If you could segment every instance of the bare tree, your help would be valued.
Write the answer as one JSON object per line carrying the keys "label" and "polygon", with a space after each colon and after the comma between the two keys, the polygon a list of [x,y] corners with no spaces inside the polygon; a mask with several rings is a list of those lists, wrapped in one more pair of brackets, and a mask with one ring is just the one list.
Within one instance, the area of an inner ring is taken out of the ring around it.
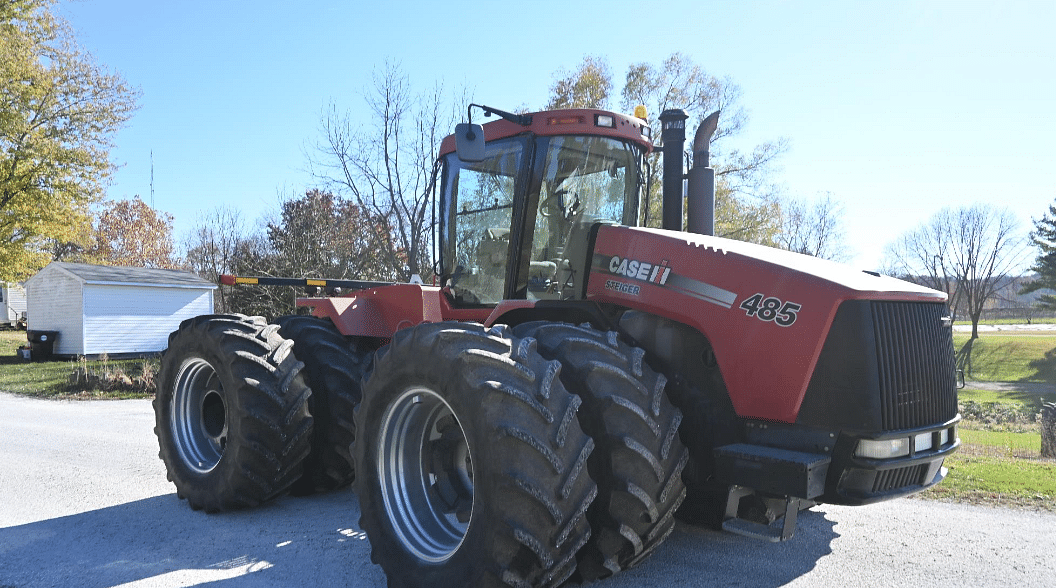
{"label": "bare tree", "polygon": [[1013,271],[1022,261],[1026,252],[1026,241],[1020,237],[1016,219],[1007,209],[998,209],[990,205],[978,204],[957,209],[943,209],[922,226],[903,235],[887,249],[888,265],[907,277],[914,277],[930,287],[943,290],[949,294],[951,309],[963,308],[972,321],[972,338],[978,338],[978,322],[987,303],[1014,278]]}
{"label": "bare tree", "polygon": [[[276,317],[295,313],[294,299],[304,290],[286,286],[272,286],[241,285],[229,287],[225,300],[231,311],[266,317],[269,321],[273,321]],[[263,231],[250,234],[237,242],[231,261],[231,272],[236,275],[255,276],[289,277],[271,243]]]}
{"label": "bare tree", "polygon": [[842,204],[833,198],[831,194],[826,194],[824,198],[811,203],[800,200],[788,200],[781,205],[782,226],[777,238],[778,244],[781,248],[833,261],[846,261],[850,255],[845,240],[845,230],[843,225],[844,209]]}
{"label": "bare tree", "polygon": [[[712,76],[684,54],[674,53],[658,65],[639,63],[628,67],[621,93],[620,108],[629,113],[639,104],[647,107],[647,121],[658,139],[661,127],[658,117],[665,109],[682,108],[689,117],[687,130],[692,137],[692,126],[715,110],[722,110],[718,129],[712,137],[711,156],[716,172],[716,208],[715,229],[718,236],[776,246],[775,236],[779,230],[778,188],[769,180],[771,166],[787,149],[787,142],[782,139],[761,144],[748,153],[726,148],[727,138],[742,132],[748,118],[740,102],[740,89],[730,78]],[[561,71],[552,86],[548,108],[612,108],[610,97],[613,87],[612,74],[604,57],[587,56],[573,73]],[[643,207],[643,225],[660,226],[662,171],[660,153],[657,149],[649,158],[654,180],[649,188],[648,206]]]}
{"label": "bare tree", "polygon": [[451,132],[464,111],[465,102],[457,103],[446,98],[442,87],[436,87],[430,92],[419,94],[412,92],[409,80],[398,67],[390,64],[373,78],[374,85],[364,99],[372,116],[366,127],[357,126],[347,112],[341,113],[333,103],[322,113],[321,128],[322,138],[316,146],[316,153],[308,155],[310,172],[321,185],[338,194],[348,194],[370,217],[387,222],[388,236],[377,253],[394,264],[425,277],[431,269],[431,198],[435,189],[434,168],[441,140]]}
{"label": "bare tree", "polygon": [[[185,242],[186,262],[199,276],[219,284],[221,274],[236,273],[234,267],[236,254],[240,243],[247,239],[247,233],[240,211],[224,206],[199,217],[198,224]],[[230,312],[234,311],[228,299],[228,287],[219,286],[216,312]]]}

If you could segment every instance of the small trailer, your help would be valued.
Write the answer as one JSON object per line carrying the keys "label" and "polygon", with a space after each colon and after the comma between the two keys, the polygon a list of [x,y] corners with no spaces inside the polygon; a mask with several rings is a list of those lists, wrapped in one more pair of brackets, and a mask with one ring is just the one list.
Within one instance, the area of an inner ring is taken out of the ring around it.
{"label": "small trailer", "polygon": [[0,327],[4,327],[26,329],[27,305],[27,297],[23,283],[1,282],[0,287]]}

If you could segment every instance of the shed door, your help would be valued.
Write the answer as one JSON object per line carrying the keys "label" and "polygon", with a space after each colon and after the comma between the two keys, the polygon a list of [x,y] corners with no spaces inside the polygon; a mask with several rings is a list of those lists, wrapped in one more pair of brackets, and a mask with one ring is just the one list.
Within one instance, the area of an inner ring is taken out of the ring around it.
{"label": "shed door", "polygon": [[212,314],[212,296],[209,290],[177,288],[115,286],[88,285],[85,290],[84,305],[84,330],[85,338],[84,353],[89,355],[104,354],[160,352],[166,348],[169,333],[177,329],[181,321],[202,314]]}

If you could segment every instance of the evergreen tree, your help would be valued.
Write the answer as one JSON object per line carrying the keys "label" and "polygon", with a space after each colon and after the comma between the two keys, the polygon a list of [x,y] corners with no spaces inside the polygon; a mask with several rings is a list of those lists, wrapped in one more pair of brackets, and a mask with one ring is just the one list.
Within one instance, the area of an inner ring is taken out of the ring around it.
{"label": "evergreen tree", "polygon": [[[1034,221],[1035,230],[1030,233],[1031,241],[1041,250],[1030,270],[1038,274],[1038,279],[1028,284],[1021,290],[1019,294],[1027,294],[1043,289],[1056,290],[1056,204],[1050,204],[1048,213]],[[1050,294],[1044,294],[1037,300],[1037,307],[1049,310],[1056,310],[1056,295]]]}

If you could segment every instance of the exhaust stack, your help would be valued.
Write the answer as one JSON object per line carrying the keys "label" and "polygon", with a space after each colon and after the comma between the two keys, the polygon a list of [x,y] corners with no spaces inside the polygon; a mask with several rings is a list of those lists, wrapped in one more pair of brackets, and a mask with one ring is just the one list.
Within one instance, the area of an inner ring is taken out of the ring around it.
{"label": "exhaust stack", "polygon": [[[693,162],[688,174],[687,186],[688,232],[709,235],[715,235],[714,219],[715,215],[715,171],[710,166],[710,141],[716,129],[720,112],[716,111],[703,120],[695,135],[693,147]],[[666,184],[666,150],[665,152],[665,188]]]}

